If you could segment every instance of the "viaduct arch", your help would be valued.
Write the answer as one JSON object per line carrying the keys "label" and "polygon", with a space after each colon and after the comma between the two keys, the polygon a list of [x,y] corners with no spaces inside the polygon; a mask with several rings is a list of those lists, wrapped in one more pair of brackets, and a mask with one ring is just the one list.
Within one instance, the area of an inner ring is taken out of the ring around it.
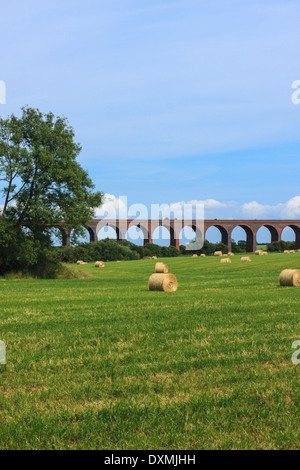
{"label": "viaduct arch", "polygon": [[[151,220],[121,219],[115,220],[99,219],[90,221],[87,228],[89,233],[91,242],[98,240],[98,233],[104,227],[111,227],[116,231],[118,240],[126,239],[127,230],[131,227],[136,226],[143,232],[144,238],[144,243],[152,243],[153,232],[159,227],[166,227],[170,233],[170,244],[178,249],[180,244],[179,235],[181,231],[184,227],[191,227],[196,233],[197,237],[205,236],[207,230],[211,227],[215,227],[221,232],[221,242],[228,246],[230,252],[232,248],[232,233],[235,228],[240,227],[245,230],[247,239],[247,252],[255,252],[257,243],[257,233],[260,228],[265,227],[270,231],[272,242],[281,241],[281,236],[283,231],[286,227],[290,227],[295,233],[295,239],[296,249],[300,249],[300,220],[206,220],[202,221],[190,220]],[[70,234],[66,228],[62,227],[65,232],[64,245],[70,245]],[[202,227],[203,234],[199,227]]]}

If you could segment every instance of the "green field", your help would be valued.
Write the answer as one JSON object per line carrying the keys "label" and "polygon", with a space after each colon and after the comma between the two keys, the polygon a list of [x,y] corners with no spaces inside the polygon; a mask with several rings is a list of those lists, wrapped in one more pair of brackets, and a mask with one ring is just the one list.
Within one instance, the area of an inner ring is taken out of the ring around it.
{"label": "green field", "polygon": [[293,255],[275,254],[260,257],[252,255],[252,263],[240,263],[240,256],[233,257],[231,265],[220,265],[220,259],[215,257],[162,259],[169,264],[169,271],[177,276],[179,287],[176,293],[149,292],[147,286],[148,277],[153,272],[155,260],[106,263],[105,269],[95,269],[91,264],[77,268],[91,274],[88,279],[56,280],[1,280],[0,339],[7,343],[7,367],[0,366],[0,449],[294,449],[299,449],[299,367],[292,364],[292,343],[299,339],[300,289],[279,287],[278,282],[279,272],[285,268],[300,268],[300,252]]}

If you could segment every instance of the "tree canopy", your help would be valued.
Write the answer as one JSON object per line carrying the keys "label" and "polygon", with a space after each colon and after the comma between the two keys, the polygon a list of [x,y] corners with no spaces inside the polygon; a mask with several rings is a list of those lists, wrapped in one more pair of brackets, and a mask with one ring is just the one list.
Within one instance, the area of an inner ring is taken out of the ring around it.
{"label": "tree canopy", "polygon": [[[93,209],[102,203],[102,192],[95,192],[94,185],[88,174],[80,165],[77,160],[82,147],[74,141],[74,131],[65,117],[56,117],[51,113],[44,114],[37,109],[24,107],[20,118],[12,115],[6,119],[0,119],[0,187],[2,199],[0,209],[0,272],[11,269],[13,264],[18,269],[20,264],[17,253],[11,252],[16,242],[25,244],[31,243],[31,256],[35,251],[38,259],[41,250],[50,246],[50,232],[52,228],[59,225],[63,221],[69,230],[85,226],[93,216]],[[27,264],[34,262],[27,259]],[[26,233],[25,226],[30,229]]]}

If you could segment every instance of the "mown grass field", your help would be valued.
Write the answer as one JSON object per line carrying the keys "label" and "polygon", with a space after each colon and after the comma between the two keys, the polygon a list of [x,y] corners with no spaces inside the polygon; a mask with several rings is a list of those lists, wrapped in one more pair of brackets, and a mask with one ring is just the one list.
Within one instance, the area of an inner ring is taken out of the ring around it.
{"label": "mown grass field", "polygon": [[179,287],[176,293],[148,292],[147,281],[156,264],[153,260],[107,263],[105,269],[96,269],[91,265],[78,267],[92,276],[88,279],[60,280],[1,280],[0,339],[7,343],[7,368],[0,367],[0,449],[299,449],[299,367],[292,364],[292,343],[300,338],[300,289],[279,287],[278,282],[279,273],[285,268],[300,268],[300,253],[288,255],[251,256],[252,263],[240,263],[240,256],[233,257],[231,265],[220,265],[220,258],[168,258],[169,271],[177,276]]}

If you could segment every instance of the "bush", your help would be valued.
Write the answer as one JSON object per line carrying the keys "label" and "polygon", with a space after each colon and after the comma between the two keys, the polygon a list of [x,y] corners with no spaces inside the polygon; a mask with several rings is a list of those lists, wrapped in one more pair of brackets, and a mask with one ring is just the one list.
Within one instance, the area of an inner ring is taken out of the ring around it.
{"label": "bush", "polygon": [[0,275],[4,275],[10,272],[20,272],[26,275],[31,275],[46,278],[54,278],[60,269],[60,261],[48,243],[47,236],[39,238],[39,234],[34,235],[31,231],[27,232],[19,228],[14,227],[5,221],[0,223]]}
{"label": "bush", "polygon": [[279,241],[275,242],[272,242],[268,244],[267,245],[267,251],[274,252],[281,252],[285,250],[294,250],[295,248],[295,242],[292,242]]}
{"label": "bush", "polygon": [[76,263],[77,260],[88,262],[99,260],[107,261],[128,260],[137,260],[146,257],[151,257],[155,256],[160,257],[175,257],[180,256],[181,253],[174,246],[164,247],[160,247],[159,245],[147,243],[145,246],[138,246],[126,240],[105,239],[97,242],[87,243],[83,243],[77,246],[73,246],[55,247],[56,258],[60,261],[66,263]]}
{"label": "bush", "polygon": [[180,252],[177,248],[173,246],[168,246],[170,247],[162,247],[161,250],[161,257],[176,257],[180,256],[181,253]]}
{"label": "bush", "polygon": [[154,256],[161,257],[162,255],[162,247],[156,244],[146,243],[143,250],[144,256]]}
{"label": "bush", "polygon": [[241,253],[246,251],[246,243],[245,245],[237,244],[233,239],[232,242],[232,252],[235,253]]}
{"label": "bush", "polygon": [[[228,246],[222,243],[213,244],[206,240],[204,240],[203,247],[199,250],[186,250],[186,247],[182,246],[180,248],[181,253],[189,255],[196,254],[201,255],[199,254],[211,255],[216,251],[222,251],[223,253],[227,253],[228,251]],[[189,245],[192,246],[192,244]]]}

